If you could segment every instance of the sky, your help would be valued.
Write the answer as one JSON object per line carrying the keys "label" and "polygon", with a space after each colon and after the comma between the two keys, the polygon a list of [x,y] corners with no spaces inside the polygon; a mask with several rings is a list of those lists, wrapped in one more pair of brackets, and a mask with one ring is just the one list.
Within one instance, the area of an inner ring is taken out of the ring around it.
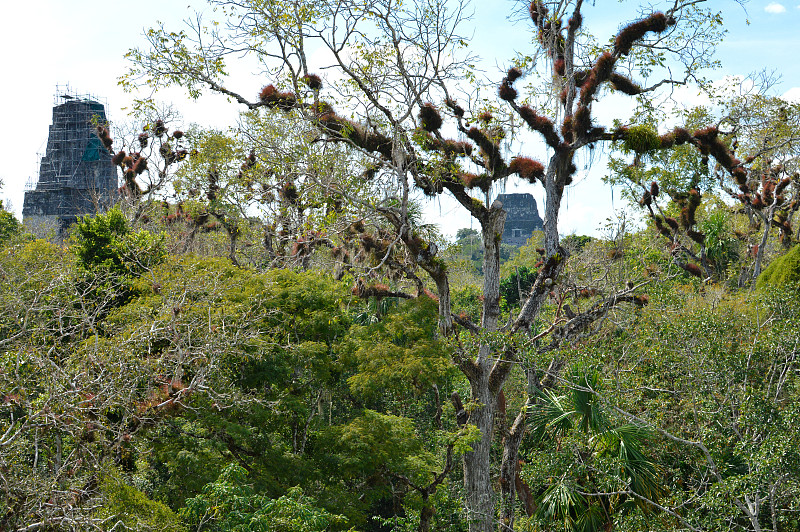
{"label": "sky", "polygon": [[[148,95],[146,91],[135,95],[123,92],[116,81],[129,68],[123,56],[131,48],[145,46],[144,31],[161,20],[168,29],[181,29],[184,19],[209,8],[203,0],[139,0],[132,2],[85,0],[27,0],[23,2],[4,1],[0,10],[0,64],[4,75],[0,90],[0,179],[4,183],[0,195],[20,219],[25,185],[37,179],[39,159],[44,153],[57,86],[69,86],[73,93],[95,95],[107,104],[107,116],[116,123],[130,120],[127,114],[134,98]],[[774,93],[800,101],[800,0],[776,2],[750,0],[742,5],[732,0],[710,0],[710,5],[722,12],[728,34],[717,50],[723,68],[707,74],[714,79],[746,75],[760,70],[777,71],[783,78]],[[531,52],[529,24],[508,22],[507,15],[516,5],[510,0],[473,0],[473,26],[465,31],[472,34],[472,50],[481,56],[486,73],[499,79],[514,51]],[[603,157],[591,159],[591,171],[581,173],[566,194],[566,206],[559,223],[562,234],[598,234],[624,205],[617,192],[601,183],[605,168]],[[235,125],[239,108],[220,96],[204,97],[194,103],[179,89],[157,93],[158,100],[173,103],[187,122],[221,129]],[[610,0],[585,1],[584,16],[599,39],[611,36],[623,21],[635,19],[639,2]],[[443,199],[426,205],[427,222],[438,223],[445,234],[452,236],[458,228],[471,226],[469,218],[452,200]],[[256,93],[264,82],[244,72],[228,84],[244,94]],[[539,199],[539,211],[543,212],[541,187],[509,181],[506,192],[530,192]],[[701,102],[691,90],[683,93],[685,100]],[[613,100],[604,112],[621,112]]]}

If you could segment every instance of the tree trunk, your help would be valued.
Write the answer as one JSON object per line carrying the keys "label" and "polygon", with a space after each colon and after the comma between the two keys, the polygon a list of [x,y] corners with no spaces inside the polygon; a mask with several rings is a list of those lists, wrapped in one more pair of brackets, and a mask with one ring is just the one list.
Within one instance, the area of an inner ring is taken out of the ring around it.
{"label": "tree trunk", "polygon": [[771,228],[770,222],[774,214],[775,206],[771,206],[768,210],[767,214],[762,218],[764,225],[764,230],[756,254],[752,279],[752,288],[754,288],[757,280],[761,272],[761,266],[766,245]]}
{"label": "tree trunk", "polygon": [[236,257],[236,250],[239,233],[238,227],[235,225],[231,225],[230,228],[226,228],[229,236],[229,258],[232,264],[238,267],[239,265],[238,261]]}
{"label": "tree trunk", "polygon": [[520,445],[525,429],[525,422],[527,418],[527,408],[523,408],[516,417],[514,423],[503,439],[503,453],[500,474],[501,501],[500,531],[513,531],[515,514],[518,455]]}
{"label": "tree trunk", "polygon": [[422,495],[422,508],[420,514],[420,521],[418,529],[419,532],[429,532],[430,528],[430,523],[434,514],[435,510],[429,498],[430,494],[426,490]]}
{"label": "tree trunk", "polygon": [[[491,376],[494,363],[491,346],[483,342],[479,349],[478,356],[468,377],[471,388],[472,409],[467,422],[476,426],[481,432],[482,436],[480,440],[472,445],[472,451],[464,455],[464,479],[466,494],[466,505],[470,532],[489,532],[495,529],[495,494],[492,486],[490,453],[493,434],[497,395],[502,387],[502,383],[492,382]],[[506,215],[500,202],[495,201],[481,221],[484,251],[483,266],[484,273],[482,327],[484,332],[493,332],[497,330],[498,320],[500,314],[499,301],[499,274],[500,246]]]}
{"label": "tree trunk", "polygon": [[[480,440],[472,444],[472,451],[464,454],[464,482],[466,494],[466,503],[467,517],[470,532],[489,532],[494,530],[494,513],[495,503],[490,474],[491,470],[490,453],[493,436],[494,414],[496,397],[492,396],[489,385],[489,372],[490,366],[487,364],[478,370],[476,377],[471,382],[473,406],[467,422],[474,425],[481,431],[482,436]],[[488,350],[488,346],[482,346],[481,350]]]}

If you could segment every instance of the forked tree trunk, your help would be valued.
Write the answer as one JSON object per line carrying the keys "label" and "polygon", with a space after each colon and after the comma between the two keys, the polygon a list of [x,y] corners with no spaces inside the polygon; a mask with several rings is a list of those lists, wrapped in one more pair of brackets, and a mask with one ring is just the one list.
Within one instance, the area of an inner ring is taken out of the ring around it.
{"label": "forked tree trunk", "polygon": [[[496,528],[495,495],[492,485],[490,455],[498,393],[502,386],[491,379],[495,358],[489,344],[482,342],[471,372],[467,375],[471,388],[471,404],[468,422],[476,426],[481,432],[482,436],[480,440],[472,444],[472,451],[464,454],[464,482],[466,494],[466,506],[470,532],[489,532]],[[486,332],[497,331],[500,312],[499,297],[499,279],[500,245],[506,217],[501,203],[495,201],[481,222],[484,251],[483,266],[484,272],[482,330]]]}
{"label": "forked tree trunk", "polygon": [[564,360],[557,356],[551,362],[545,373],[542,377],[537,377],[532,371],[526,371],[528,383],[528,400],[525,406],[517,415],[512,425],[503,438],[503,453],[500,472],[501,502],[501,516],[500,531],[514,531],[515,511],[517,494],[524,504],[528,515],[532,515],[534,508],[533,498],[529,488],[522,480],[519,475],[519,449],[525,432],[529,409],[535,402],[531,395],[533,389],[543,390],[552,388],[555,384],[558,376],[564,364]]}

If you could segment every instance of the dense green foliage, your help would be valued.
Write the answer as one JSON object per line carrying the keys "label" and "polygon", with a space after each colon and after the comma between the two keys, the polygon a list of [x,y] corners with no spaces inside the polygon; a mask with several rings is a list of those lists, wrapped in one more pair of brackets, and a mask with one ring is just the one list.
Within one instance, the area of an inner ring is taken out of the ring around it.
{"label": "dense green foliage", "polygon": [[[350,284],[314,271],[241,269],[227,259],[165,253],[162,237],[129,228],[121,210],[82,221],[69,249],[28,238],[13,240],[2,250],[2,387],[5,391],[0,428],[5,435],[2,459],[11,491],[4,496],[3,527],[14,530],[33,515],[62,522],[102,500],[102,508],[84,516],[104,530],[118,523],[136,530],[402,530],[418,528],[423,513],[434,528],[461,529],[459,474],[451,459],[468,450],[476,435],[456,422],[457,412],[444,399],[467,385],[451,364],[451,347],[436,332],[436,301],[423,297],[386,304],[376,320],[359,318],[373,307],[350,296]],[[520,480],[534,503],[530,514],[520,505],[519,530],[536,530],[550,522],[565,530],[640,529],[646,521],[649,530],[748,528],[748,522],[787,531],[796,526],[793,509],[800,494],[800,411],[797,400],[796,338],[800,337],[800,298],[783,277],[772,283],[774,272],[790,272],[798,247],[773,262],[762,276],[760,293],[741,292],[670,275],[668,258],[654,247],[646,232],[624,236],[622,259],[617,258],[620,241],[579,240],[562,286],[583,286],[592,271],[646,271],[666,279],[653,286],[645,309],[621,313],[591,339],[558,351],[571,368],[563,382],[525,399],[525,386],[516,380],[505,391],[510,411],[531,400]],[[505,282],[508,306],[535,280],[537,253],[524,248]],[[152,257],[131,268],[122,241],[138,246],[137,256]],[[467,309],[477,296],[467,284],[454,293]],[[108,287],[109,277],[125,284],[128,296],[121,300]],[[736,504],[745,495],[763,502],[756,513]],[[597,296],[569,292],[576,311]],[[38,513],[43,498],[63,501],[47,514]],[[543,369],[552,357],[535,355],[526,364]],[[706,219],[730,224],[724,211],[716,209]]]}
{"label": "dense green foliage", "polygon": [[22,229],[20,222],[15,218],[13,214],[6,211],[2,208],[2,202],[0,202],[0,245],[8,241],[12,237],[18,234]]}
{"label": "dense green foliage", "polygon": [[112,469],[99,485],[99,490],[103,494],[104,508],[98,512],[98,516],[105,519],[105,524],[109,529],[121,525],[127,528],[137,530],[178,531],[186,530],[185,526],[174,512],[162,503],[154,501],[119,477],[117,472]]}
{"label": "dense green foliage", "polygon": [[83,217],[74,227],[72,242],[75,254],[83,267],[88,270],[103,269],[113,274],[135,276],[150,270],[152,266],[159,264],[165,258],[164,239],[162,235],[155,235],[147,231],[141,230],[134,232],[129,229],[127,220],[120,208],[114,208],[103,214]]}
{"label": "dense green foliage", "polygon": [[[130,51],[131,69],[121,83],[180,84],[196,99],[205,86],[245,106],[237,130],[176,129],[151,100],[136,103],[143,124],[132,139],[103,140],[126,179],[115,208],[80,219],[68,233],[40,240],[0,209],[0,531],[88,530],[457,532],[790,531],[800,527],[800,246],[791,220],[800,206],[797,129],[800,106],[755,93],[714,97],[715,106],[677,113],[681,127],[662,132],[666,112],[628,74],[646,80],[677,67],[695,81],[721,31],[721,17],[685,0],[623,27],[604,47],[583,27],[582,2],[531,2],[528,10],[540,51],[518,58],[493,90],[504,104],[472,98],[466,110],[451,98],[468,84],[481,88],[457,27],[465,11],[459,2],[209,1],[230,24],[196,25],[196,37],[159,27],[145,33],[151,49]],[[558,219],[581,161],[592,162],[595,144],[614,149],[608,182],[626,187],[625,197],[642,217],[620,212],[598,237],[559,234]],[[520,248],[502,243],[506,214],[491,196],[513,178],[544,186],[546,223]],[[460,229],[451,243],[423,219],[420,198],[448,192],[481,229]],[[226,56],[256,53],[269,80],[253,101],[224,87]],[[612,91],[640,97],[633,119],[603,124],[591,107]],[[306,43],[314,42],[335,56],[331,80],[309,72]],[[520,126],[535,135],[551,158],[547,164],[520,154]]]}
{"label": "dense green foliage", "polygon": [[[51,509],[40,518],[64,519],[69,504],[90,507],[103,500],[103,510],[84,517],[95,523],[122,523],[134,529],[178,530],[176,511],[187,527],[213,526],[220,530],[269,528],[285,521],[284,530],[308,530],[313,522],[321,529],[371,528],[371,516],[395,516],[406,489],[392,488],[394,475],[425,483],[442,467],[448,445],[459,453],[468,449],[470,432],[458,432],[450,416],[433,423],[432,417],[454,384],[454,372],[435,330],[435,305],[429,298],[404,302],[372,325],[353,326],[362,309],[349,293],[349,285],[318,273],[279,269],[260,273],[235,267],[227,259],[174,256],[133,274],[116,245],[134,233],[140,242],[159,242],[147,231],[130,232],[114,210],[107,215],[84,219],[69,250],[38,240],[21,241],[2,250],[2,388],[5,392],[0,427],[9,439],[3,447],[2,467],[12,466],[14,492],[3,499],[3,528],[13,528],[40,511],[42,498],[72,497],[71,493],[85,493],[85,499]],[[43,487],[62,477],[55,493]],[[118,298],[119,282],[125,282],[125,299]],[[411,496],[408,511],[421,508]],[[312,501],[292,487],[301,485]],[[52,374],[53,363],[63,369]],[[239,483],[245,471],[248,484]]]}
{"label": "dense green foliage", "polygon": [[526,266],[522,266],[515,270],[513,274],[507,278],[501,280],[500,287],[501,294],[507,305],[517,305],[524,298],[524,294],[528,293],[533,285],[537,277],[537,271],[531,270]]}
{"label": "dense green foliage", "polygon": [[757,282],[757,286],[762,287],[773,287],[779,289],[785,289],[795,287],[800,283],[800,246],[794,246],[789,252],[773,261],[760,275]]}
{"label": "dense green foliage", "polygon": [[247,470],[240,465],[232,464],[222,470],[218,479],[204,487],[202,493],[186,501],[186,507],[181,513],[194,529],[213,531],[230,531],[323,532],[330,529],[331,525],[345,521],[343,517],[330,514],[324,510],[315,507],[313,499],[304,496],[301,488],[290,488],[286,494],[273,501],[255,493],[252,487],[247,484]]}

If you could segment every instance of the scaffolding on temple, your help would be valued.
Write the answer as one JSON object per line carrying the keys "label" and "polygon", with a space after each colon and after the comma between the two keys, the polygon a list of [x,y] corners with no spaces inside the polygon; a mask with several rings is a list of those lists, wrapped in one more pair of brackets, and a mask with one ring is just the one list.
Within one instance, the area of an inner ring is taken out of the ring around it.
{"label": "scaffolding on temple", "polygon": [[56,86],[52,123],[50,127],[45,154],[40,160],[38,180],[35,189],[26,191],[23,208],[23,219],[30,225],[54,225],[59,232],[76,221],[79,216],[99,212],[111,203],[118,185],[117,169],[111,162],[111,155],[104,147],[96,133],[96,125],[107,125],[105,102],[92,95],[75,93],[67,86]]}

